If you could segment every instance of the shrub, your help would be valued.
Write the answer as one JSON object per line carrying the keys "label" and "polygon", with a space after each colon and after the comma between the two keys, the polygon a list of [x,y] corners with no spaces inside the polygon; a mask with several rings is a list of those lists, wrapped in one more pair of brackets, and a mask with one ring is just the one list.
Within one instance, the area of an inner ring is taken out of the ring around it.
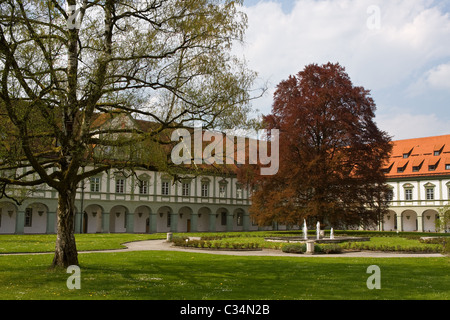
{"label": "shrub", "polygon": [[293,253],[300,254],[306,252],[306,244],[286,244],[288,245],[283,245],[282,248],[281,248],[283,252],[288,253]]}
{"label": "shrub", "polygon": [[[327,254],[335,254],[342,253],[342,247],[336,244],[325,244],[327,245],[317,246],[315,246],[315,247],[315,252],[319,252]],[[316,247],[317,247],[319,248],[316,249]]]}
{"label": "shrub", "polygon": [[442,253],[446,255],[450,255],[450,243],[449,239],[445,239],[447,240],[443,242],[443,244]]}

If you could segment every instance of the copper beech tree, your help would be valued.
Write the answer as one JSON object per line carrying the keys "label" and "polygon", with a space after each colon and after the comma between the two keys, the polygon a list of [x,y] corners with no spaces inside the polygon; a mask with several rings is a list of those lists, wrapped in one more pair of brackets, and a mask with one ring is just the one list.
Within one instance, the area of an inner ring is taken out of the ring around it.
{"label": "copper beech tree", "polygon": [[321,66],[314,64],[306,66],[304,70],[280,83],[275,91],[272,113],[264,118],[264,124],[267,129],[280,129],[279,146],[280,161],[278,174],[271,176],[260,176],[254,167],[246,166],[240,171],[241,179],[254,186],[251,211],[254,219],[260,223],[302,224],[304,219],[315,225],[316,221],[335,228],[347,225],[364,225],[376,223],[386,209],[386,189],[383,167],[391,149],[390,138],[387,134],[379,129],[374,121],[375,104],[368,90],[353,85],[344,68],[338,64],[329,63]]}
{"label": "copper beech tree", "polygon": [[[53,266],[65,267],[79,264],[74,233],[75,199],[83,180],[107,170],[145,168],[160,170],[167,164],[159,147],[167,143],[162,138],[168,130],[192,126],[194,121],[200,121],[204,128],[238,127],[244,124],[249,110],[250,90],[256,75],[246,67],[245,63],[232,54],[232,45],[242,41],[247,24],[246,16],[238,9],[243,1],[216,0],[0,0],[0,137],[0,197],[12,199],[22,192],[44,186],[58,192],[57,233]],[[152,121],[152,126],[139,126],[138,119]]]}

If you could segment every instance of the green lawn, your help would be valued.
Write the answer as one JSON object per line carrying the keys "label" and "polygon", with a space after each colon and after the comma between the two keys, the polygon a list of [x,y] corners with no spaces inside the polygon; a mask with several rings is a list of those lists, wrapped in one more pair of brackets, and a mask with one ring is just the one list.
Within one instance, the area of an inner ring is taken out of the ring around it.
{"label": "green lawn", "polygon": [[[4,256],[0,257],[0,299],[52,299],[85,300],[94,299],[205,300],[254,300],[341,299],[345,300],[360,299],[421,299],[450,300],[450,258],[368,258],[258,257],[225,256],[182,252],[120,252],[115,253],[85,253],[79,255],[81,270],[81,290],[69,290],[65,284],[69,276],[64,270],[48,270],[52,255],[36,255]],[[369,290],[365,284],[369,276],[366,272],[369,265],[378,265],[381,271],[381,290]]]}
{"label": "green lawn", "polygon": [[[81,290],[69,290],[65,284],[70,275],[63,270],[49,270],[53,254],[0,256],[0,299],[7,300],[61,299],[66,300],[114,299],[181,300],[296,300],[301,299],[314,300],[318,299],[349,300],[359,299],[450,300],[450,257],[434,258],[355,258],[341,257],[337,258],[294,256],[290,257],[250,257],[201,254],[189,252],[143,252],[79,253],[81,272]],[[56,235],[1,235],[0,240],[0,252],[52,252]],[[124,242],[160,238],[165,238],[165,234],[147,235],[125,234],[96,234],[92,235],[76,235],[78,250],[93,250],[122,248]],[[369,290],[365,284],[369,276],[366,272],[369,265],[378,265],[381,271],[381,290]],[[405,246],[417,246],[417,240],[392,237],[372,238],[375,246],[391,244]],[[239,234],[239,241],[262,241],[266,233]]]}
{"label": "green lawn", "polygon": [[[81,234],[76,234],[76,239],[77,249],[80,251],[117,249],[126,248],[122,244],[127,242],[154,239],[162,239],[167,236],[163,234]],[[0,235],[0,253],[20,253],[29,252],[33,253],[40,252],[53,252],[55,247],[56,235]]]}

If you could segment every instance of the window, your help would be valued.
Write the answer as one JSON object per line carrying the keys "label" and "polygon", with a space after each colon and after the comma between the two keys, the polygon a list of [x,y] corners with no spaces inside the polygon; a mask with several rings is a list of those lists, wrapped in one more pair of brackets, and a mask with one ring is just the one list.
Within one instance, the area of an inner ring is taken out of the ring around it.
{"label": "window", "polygon": [[450,164],[446,164],[445,167],[446,170],[450,170]]}
{"label": "window", "polygon": [[163,181],[161,184],[161,194],[164,195],[169,195],[169,182],[167,181]]}
{"label": "window", "polygon": [[405,159],[409,158],[409,153],[404,153],[403,155],[403,159]]}
{"label": "window", "polygon": [[185,182],[183,183],[182,184],[182,196],[189,196],[190,194],[190,183],[186,182]]}
{"label": "window", "polygon": [[412,189],[408,188],[409,189],[405,189],[405,200],[413,200],[413,198]]}
{"label": "window", "polygon": [[90,191],[93,192],[100,192],[100,178],[98,177],[91,177],[90,180]]}
{"label": "window", "polygon": [[116,193],[118,193],[123,194],[125,191],[125,180],[121,178],[117,178],[119,179],[116,179]]}
{"label": "window", "polygon": [[203,182],[201,185],[201,196],[204,197],[208,197],[209,191],[209,183]]}
{"label": "window", "polygon": [[169,211],[167,214],[167,227],[170,227],[171,225],[171,215]]}
{"label": "window", "polygon": [[146,180],[139,180],[139,194],[144,195],[144,194],[148,194],[148,181]]}
{"label": "window", "polygon": [[27,227],[31,227],[32,225],[32,210],[31,208],[27,208],[25,212],[25,222],[24,226]]}
{"label": "window", "polygon": [[436,169],[436,165],[429,165],[429,171],[435,171]]}
{"label": "window", "polygon": [[439,151],[434,151],[434,156],[439,156],[441,153],[440,149]]}
{"label": "window", "polygon": [[387,190],[387,196],[386,194],[387,201],[393,201],[394,195],[394,194],[393,190],[389,190],[388,192]]}
{"label": "window", "polygon": [[426,188],[426,199],[429,200],[434,200],[434,188],[428,187],[430,188]]}
{"label": "window", "polygon": [[225,198],[226,196],[226,185],[224,184],[220,184],[219,187],[219,197],[221,198]]}
{"label": "window", "polygon": [[236,185],[236,198],[238,199],[242,199],[243,196],[242,187],[241,185]]}

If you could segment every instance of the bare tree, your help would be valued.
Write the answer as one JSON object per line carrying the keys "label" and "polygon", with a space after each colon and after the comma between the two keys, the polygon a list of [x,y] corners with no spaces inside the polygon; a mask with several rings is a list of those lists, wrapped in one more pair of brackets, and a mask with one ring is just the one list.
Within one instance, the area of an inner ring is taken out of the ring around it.
{"label": "bare tree", "polygon": [[[246,65],[231,54],[232,45],[237,41],[242,41],[247,22],[244,14],[239,11],[240,1],[196,0],[1,0],[0,5],[0,135],[2,139],[0,150],[1,191],[3,197],[13,197],[9,186],[28,188],[44,184],[58,191],[57,236],[53,266],[78,265],[74,230],[75,198],[78,184],[84,179],[115,167],[127,168],[142,167],[157,169],[165,161],[159,161],[150,155],[149,148],[157,148],[166,142],[163,132],[188,125],[197,120],[202,122],[203,128],[222,127],[235,127],[243,124],[248,117],[250,96],[255,74],[247,69]],[[151,122],[151,126],[130,125],[124,126],[111,125],[118,114],[127,116],[131,119],[144,119]]]}

